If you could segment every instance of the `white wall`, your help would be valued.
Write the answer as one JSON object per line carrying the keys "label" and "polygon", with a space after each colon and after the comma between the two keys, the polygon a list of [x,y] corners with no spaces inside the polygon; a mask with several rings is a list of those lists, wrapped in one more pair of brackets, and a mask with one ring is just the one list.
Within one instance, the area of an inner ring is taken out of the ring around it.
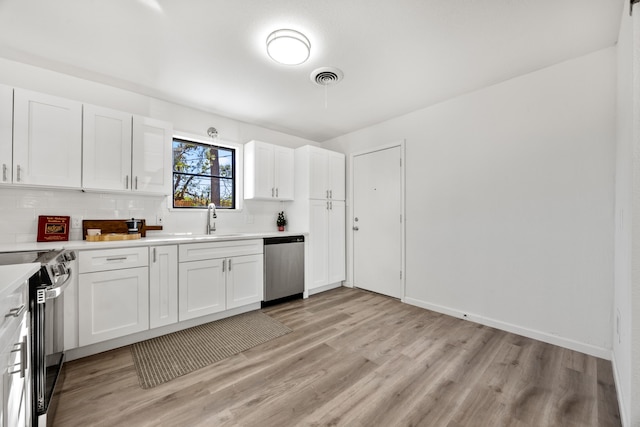
{"label": "white wall", "polygon": [[[206,131],[211,126],[216,127],[222,140],[240,143],[255,139],[295,148],[307,144],[318,145],[311,141],[175,104],[71,76],[0,58],[0,83],[10,86],[24,88],[171,122],[175,130],[207,138]],[[171,211],[165,198],[132,196],[117,194],[84,193],[75,191],[32,189],[26,190],[0,186],[0,243],[32,242],[36,240],[38,215],[78,215],[87,219],[144,218],[150,223],[155,223],[156,214],[161,213],[164,218],[164,231],[202,233],[205,228],[206,212],[185,212]],[[279,202],[255,202],[247,201],[242,212],[237,213],[218,211],[217,227],[221,231],[258,231],[275,230],[275,221],[278,210],[286,209],[287,205]],[[81,231],[72,229],[70,239],[75,240],[81,239]]]}
{"label": "white wall", "polygon": [[[406,302],[457,315],[468,314],[468,318],[609,359],[612,340],[614,172],[615,142],[615,48],[610,48],[581,57],[331,140],[324,145],[348,154],[402,139],[406,140]],[[352,224],[348,213],[348,231]]]}

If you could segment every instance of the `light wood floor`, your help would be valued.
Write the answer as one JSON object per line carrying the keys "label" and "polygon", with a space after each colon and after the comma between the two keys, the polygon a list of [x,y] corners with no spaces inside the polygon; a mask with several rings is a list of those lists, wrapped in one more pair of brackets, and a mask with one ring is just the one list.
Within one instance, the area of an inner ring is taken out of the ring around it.
{"label": "light wood floor", "polygon": [[139,387],[129,347],[123,348],[67,363],[67,373],[55,422],[56,426],[326,426],[545,426],[620,426],[610,362],[558,347],[404,304],[392,299],[360,290],[341,288],[308,298],[265,309],[268,314],[292,328],[292,333],[150,390],[143,390]]}

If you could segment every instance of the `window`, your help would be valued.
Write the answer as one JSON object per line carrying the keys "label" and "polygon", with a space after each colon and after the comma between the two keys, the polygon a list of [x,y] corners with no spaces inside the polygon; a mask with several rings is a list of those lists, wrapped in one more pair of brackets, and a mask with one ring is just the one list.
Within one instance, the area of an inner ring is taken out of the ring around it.
{"label": "window", "polygon": [[234,148],[212,145],[180,138],[173,138],[173,208],[206,208],[209,203],[214,203],[216,208],[227,209],[236,209],[236,191],[235,162],[236,152]]}

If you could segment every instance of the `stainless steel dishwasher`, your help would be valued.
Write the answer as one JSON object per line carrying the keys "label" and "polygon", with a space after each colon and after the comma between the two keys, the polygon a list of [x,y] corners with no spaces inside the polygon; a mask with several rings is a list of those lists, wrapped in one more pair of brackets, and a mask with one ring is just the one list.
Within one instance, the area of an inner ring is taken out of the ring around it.
{"label": "stainless steel dishwasher", "polygon": [[304,236],[286,236],[286,237],[264,238],[264,268],[265,272],[264,289],[264,300],[262,305],[268,305],[291,299],[302,297],[304,290]]}

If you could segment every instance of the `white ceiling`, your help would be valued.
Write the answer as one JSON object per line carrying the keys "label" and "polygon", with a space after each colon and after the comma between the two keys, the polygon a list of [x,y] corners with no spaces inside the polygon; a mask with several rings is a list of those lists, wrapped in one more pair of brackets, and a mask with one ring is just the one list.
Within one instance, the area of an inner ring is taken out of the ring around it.
{"label": "white ceiling", "polygon": [[[615,44],[624,0],[55,0],[0,0],[0,56],[124,88],[320,142],[436,103],[443,100]],[[312,43],[311,59],[300,66],[284,66],[273,62],[266,54],[265,40],[271,30],[288,27],[305,33]],[[309,75],[315,68],[334,65],[344,71],[344,81],[327,88],[327,109],[325,105],[325,89],[310,82]]]}

